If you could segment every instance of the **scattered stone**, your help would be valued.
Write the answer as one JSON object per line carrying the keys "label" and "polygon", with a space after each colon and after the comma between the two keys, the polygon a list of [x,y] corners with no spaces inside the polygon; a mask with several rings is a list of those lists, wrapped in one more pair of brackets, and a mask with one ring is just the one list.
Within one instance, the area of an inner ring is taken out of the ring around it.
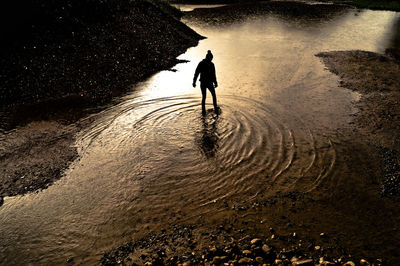
{"label": "scattered stone", "polygon": [[343,266],[355,266],[356,265],[353,261],[349,261],[345,263],[344,262]]}
{"label": "scattered stone", "polygon": [[298,265],[306,266],[309,265],[314,265],[313,260],[311,259],[305,259],[303,260],[297,260],[293,262],[292,263],[293,266]]}
{"label": "scattered stone", "polygon": [[262,263],[263,262],[263,258],[261,257],[256,257],[255,259],[258,263]]}
{"label": "scattered stone", "polygon": [[283,263],[284,262],[280,259],[276,259],[274,262],[274,264],[278,265],[282,265]]}
{"label": "scattered stone", "polygon": [[212,247],[208,250],[212,253],[216,253],[217,252],[217,248],[214,246]]}
{"label": "scattered stone", "polygon": [[244,257],[246,258],[242,258],[237,262],[240,264],[247,264],[252,262],[253,260],[250,258]]}
{"label": "scattered stone", "polygon": [[370,264],[367,260],[363,259],[360,260],[360,265],[362,265],[369,266]]}
{"label": "scattered stone", "polygon": [[256,245],[257,246],[261,244],[262,242],[262,240],[258,238],[254,238],[256,239],[252,239],[250,243],[253,245]]}
{"label": "scattered stone", "polygon": [[215,264],[219,264],[223,262],[227,259],[227,256],[215,256],[213,259],[212,263]]}
{"label": "scattered stone", "polygon": [[320,233],[320,237],[323,238],[327,237],[326,236],[326,234],[324,233]]}
{"label": "scattered stone", "polygon": [[318,251],[322,248],[321,247],[317,245],[317,246],[314,247],[315,250]]}
{"label": "scattered stone", "polygon": [[242,254],[243,253],[245,255],[250,255],[253,253],[249,250],[243,250]]}
{"label": "scattered stone", "polygon": [[267,255],[269,255],[271,252],[272,251],[271,247],[267,246],[269,245],[264,244],[262,247],[262,251]]}

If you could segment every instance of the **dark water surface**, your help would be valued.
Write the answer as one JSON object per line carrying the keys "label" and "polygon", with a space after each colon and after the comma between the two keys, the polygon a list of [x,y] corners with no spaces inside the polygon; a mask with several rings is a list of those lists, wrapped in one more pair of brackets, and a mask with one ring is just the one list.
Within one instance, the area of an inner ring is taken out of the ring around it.
{"label": "dark water surface", "polygon": [[[342,132],[352,130],[352,115],[357,111],[353,104],[361,97],[356,93],[338,87],[338,78],[326,70],[315,54],[322,51],[358,49],[383,52],[391,38],[391,27],[400,15],[393,12],[369,11],[357,12],[351,10],[329,21],[307,21],[282,19],[274,16],[252,17],[245,21],[217,26],[185,21],[199,33],[209,38],[179,57],[191,61],[176,66],[176,71],[162,71],[139,85],[119,103],[96,115],[93,126],[81,133],[76,144],[81,157],[66,172],[66,176],[47,189],[37,193],[6,199],[0,210],[0,264],[52,264],[65,263],[71,256],[75,262],[96,263],[104,251],[166,224],[221,211],[218,202],[271,196],[284,192],[334,193],[337,186],[350,187],[354,194],[369,188],[368,161],[360,154],[357,168],[347,164],[344,152],[348,143]],[[223,113],[217,117],[212,111],[211,98],[208,93],[209,110],[205,118],[201,116],[200,89],[191,87],[194,69],[209,49],[213,51],[219,85],[216,93]],[[362,217],[345,218],[351,228],[368,231],[368,218],[356,225],[354,221]],[[355,239],[359,233],[344,232]],[[350,215],[342,212],[339,217]]]}

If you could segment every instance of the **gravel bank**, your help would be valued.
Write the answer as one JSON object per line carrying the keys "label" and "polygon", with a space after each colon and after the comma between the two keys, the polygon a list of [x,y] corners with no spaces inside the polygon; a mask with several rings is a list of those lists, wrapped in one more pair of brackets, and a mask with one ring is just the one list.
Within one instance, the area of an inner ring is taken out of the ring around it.
{"label": "gravel bank", "polygon": [[116,6],[108,19],[83,20],[70,14],[68,18],[60,18],[63,31],[54,31],[53,25],[37,27],[32,23],[32,38],[8,40],[13,46],[3,48],[0,64],[0,164],[2,169],[0,179],[0,197],[17,195],[44,188],[61,177],[64,170],[77,155],[74,145],[75,135],[83,125],[75,122],[93,110],[92,109],[110,101],[113,97],[129,90],[133,84],[160,70],[169,68],[178,63],[177,56],[185,51],[188,47],[197,45],[200,36],[178,20],[176,10],[166,6],[161,7],[147,1],[127,1],[127,6]]}
{"label": "gravel bank", "polygon": [[363,51],[337,51],[335,52],[326,52],[317,54],[323,61],[331,72],[333,72],[341,78],[340,85],[358,92],[362,95],[361,100],[356,104],[360,111],[356,114],[355,121],[360,127],[361,133],[369,140],[371,144],[379,148],[381,154],[382,160],[383,175],[381,181],[383,195],[400,195],[400,175],[399,171],[400,159],[398,156],[400,150],[400,146],[398,141],[400,137],[400,108],[399,104],[400,100],[400,62],[392,57],[371,52]]}

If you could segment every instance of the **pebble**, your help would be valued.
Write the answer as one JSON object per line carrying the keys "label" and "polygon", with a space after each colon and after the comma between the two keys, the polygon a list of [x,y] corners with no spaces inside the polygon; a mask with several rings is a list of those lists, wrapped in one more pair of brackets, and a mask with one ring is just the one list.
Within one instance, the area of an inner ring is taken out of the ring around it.
{"label": "pebble", "polygon": [[237,262],[240,264],[247,264],[252,262],[253,260],[250,258],[244,257],[246,258],[242,258]]}
{"label": "pebble", "polygon": [[250,255],[253,253],[249,250],[243,250],[242,254],[243,253],[245,255]]}
{"label": "pebble", "polygon": [[283,263],[283,261],[279,259],[276,259],[274,262],[274,264],[278,265],[282,265]]}
{"label": "pebble", "polygon": [[293,266],[298,265],[306,266],[307,265],[314,265],[313,260],[311,259],[305,259],[303,260],[297,260],[292,262],[292,264]]}
{"label": "pebble", "polygon": [[262,263],[263,262],[263,258],[261,257],[256,257],[255,259],[258,263]]}
{"label": "pebble", "polygon": [[316,246],[314,247],[316,251],[320,250],[322,248],[320,246]]}
{"label": "pebble", "polygon": [[367,260],[363,259],[360,260],[360,265],[364,265],[369,266],[370,264]]}
{"label": "pebble", "polygon": [[215,264],[219,264],[226,260],[227,258],[227,256],[215,256],[213,259],[212,263]]}
{"label": "pebble", "polygon": [[261,239],[257,238],[253,239],[252,239],[250,243],[253,245],[260,245],[262,241]]}
{"label": "pebble", "polygon": [[266,254],[269,255],[270,254],[272,249],[267,245],[265,243],[262,247],[262,251]]}
{"label": "pebble", "polygon": [[349,261],[345,263],[344,262],[343,266],[355,266],[355,263],[353,261]]}

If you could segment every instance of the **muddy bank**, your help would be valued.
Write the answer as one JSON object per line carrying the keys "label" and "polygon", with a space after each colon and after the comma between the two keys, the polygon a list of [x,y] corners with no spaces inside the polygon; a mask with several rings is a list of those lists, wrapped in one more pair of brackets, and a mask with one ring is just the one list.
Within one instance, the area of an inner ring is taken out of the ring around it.
{"label": "muddy bank", "polygon": [[135,1],[128,4],[115,6],[107,13],[110,17],[95,17],[83,20],[77,15],[63,13],[58,26],[62,26],[62,30],[55,30],[53,25],[32,24],[32,30],[27,37],[21,38],[10,35],[7,41],[11,46],[2,47],[2,56],[0,62],[0,104],[0,164],[2,170],[0,180],[0,197],[17,195],[44,188],[62,176],[62,172],[77,155],[74,145],[75,135],[83,125],[75,122],[110,101],[113,97],[129,90],[133,84],[160,70],[169,68],[178,63],[177,56],[185,51],[188,47],[196,45],[201,36],[179,21],[175,10],[167,6],[161,7],[146,1]]}
{"label": "muddy bank", "polygon": [[400,191],[400,159],[398,155],[400,148],[399,142],[400,134],[400,108],[399,104],[400,100],[400,62],[389,56],[363,51],[338,51],[336,52],[326,52],[317,54],[323,61],[331,72],[333,72],[341,78],[340,85],[358,92],[362,95],[361,99],[357,104],[359,111],[355,116],[355,122],[359,125],[358,129],[363,136],[373,145],[379,147],[384,171],[384,175],[381,180],[383,194],[399,195]]}

